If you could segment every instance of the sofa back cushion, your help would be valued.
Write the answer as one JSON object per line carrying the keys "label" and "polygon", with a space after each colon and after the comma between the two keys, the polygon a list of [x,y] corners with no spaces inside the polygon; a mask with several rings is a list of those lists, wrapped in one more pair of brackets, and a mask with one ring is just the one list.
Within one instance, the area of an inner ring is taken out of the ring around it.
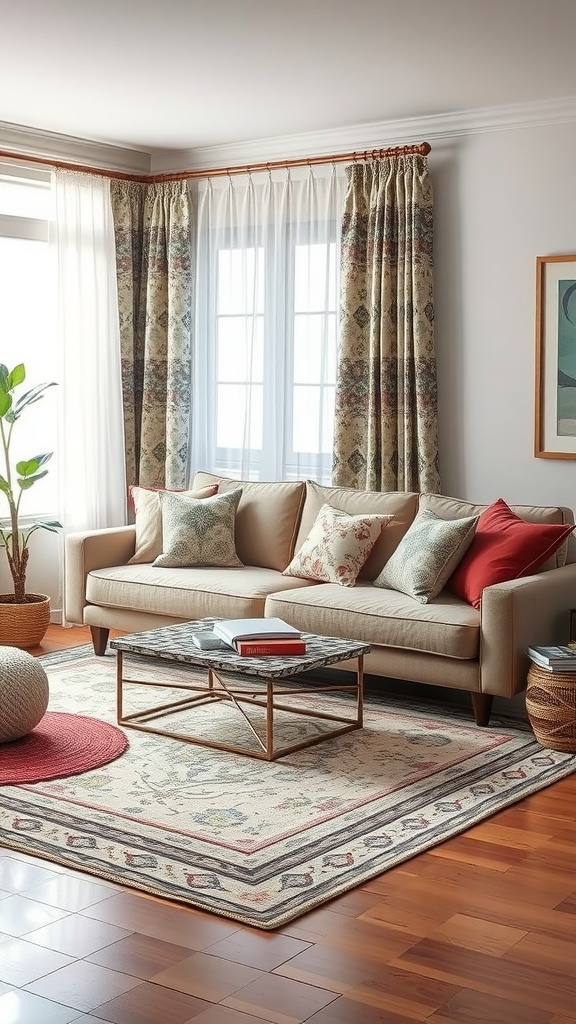
{"label": "sofa back cushion", "polygon": [[373,580],[377,577],[390,556],[410,526],[417,512],[419,495],[414,492],[390,492],[364,491],[348,488],[325,486],[309,480],[306,483],[306,494],[296,542],[297,552],[306,539],[323,505],[328,504],[351,515],[379,514],[390,515],[394,517],[380,535],[360,573],[359,578]]}
{"label": "sofa back cushion", "polygon": [[274,569],[283,572],[293,556],[300,514],[305,492],[304,482],[290,481],[269,482],[257,481],[246,481],[223,477],[200,470],[194,477],[193,486],[194,490],[218,483],[218,494],[241,487],[242,493],[236,514],[235,527],[235,541],[237,554],[243,565]]}
{"label": "sofa back cushion", "polygon": [[[429,509],[433,511],[440,517],[446,519],[453,519],[471,516],[479,516],[490,506],[485,504],[477,504],[446,496],[428,493],[424,493],[420,496],[419,509]],[[561,506],[510,505],[509,508],[519,517],[530,523],[569,525],[574,523],[574,514],[570,508]],[[543,571],[563,566],[567,562],[568,543],[567,539],[537,571]]]}

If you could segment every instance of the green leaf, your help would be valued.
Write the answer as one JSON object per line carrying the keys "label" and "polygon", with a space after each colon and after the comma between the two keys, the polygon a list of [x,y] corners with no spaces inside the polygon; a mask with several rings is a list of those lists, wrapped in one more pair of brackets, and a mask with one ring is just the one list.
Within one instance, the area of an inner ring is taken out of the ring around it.
{"label": "green leaf", "polygon": [[7,495],[11,494],[11,489],[8,481],[3,478],[5,477],[0,476],[0,490]]}
{"label": "green leaf", "polygon": [[26,477],[34,475],[40,467],[52,458],[52,453],[45,453],[33,457],[32,459],[20,461],[16,465],[16,472],[22,477]]}
{"label": "green leaf", "polygon": [[62,524],[58,521],[38,521],[31,526],[30,530],[27,531],[27,537],[32,532],[38,529],[44,529],[50,532],[56,532],[57,530],[62,528]]}
{"label": "green leaf", "polygon": [[18,477],[17,482],[18,486],[23,490],[27,490],[31,488],[36,482],[46,476],[49,471],[45,470],[44,471],[33,476],[22,478]]}
{"label": "green leaf", "polygon": [[25,367],[23,363],[19,363],[12,371],[9,376],[11,390],[23,383],[25,379],[26,375]]}
{"label": "green leaf", "polygon": [[8,413],[12,406],[12,396],[5,391],[0,388],[0,417],[4,417]]}
{"label": "green leaf", "polygon": [[29,390],[17,400],[12,413],[12,420],[16,420],[21,414],[26,407],[38,401],[43,397],[43,393],[50,387],[55,386],[56,382],[49,382],[37,386]]}

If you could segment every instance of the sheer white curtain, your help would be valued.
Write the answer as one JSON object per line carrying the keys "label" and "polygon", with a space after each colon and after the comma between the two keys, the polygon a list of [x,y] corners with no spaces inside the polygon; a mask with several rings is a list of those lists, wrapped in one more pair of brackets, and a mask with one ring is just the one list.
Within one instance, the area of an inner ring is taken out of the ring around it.
{"label": "sheer white curtain", "polygon": [[56,375],[60,408],[58,445],[59,517],[66,532],[122,525],[126,522],[126,498],[118,312],[113,221],[111,212],[109,180],[101,177],[57,170],[54,177],[55,207],[53,241],[57,279],[57,345],[60,361]]}
{"label": "sheer white curtain", "polygon": [[331,473],[338,308],[339,236],[346,181],[343,168],[320,166],[242,176],[215,177],[192,185],[196,193],[196,304],[190,472],[205,469],[244,479],[284,479],[309,477],[329,483]]}

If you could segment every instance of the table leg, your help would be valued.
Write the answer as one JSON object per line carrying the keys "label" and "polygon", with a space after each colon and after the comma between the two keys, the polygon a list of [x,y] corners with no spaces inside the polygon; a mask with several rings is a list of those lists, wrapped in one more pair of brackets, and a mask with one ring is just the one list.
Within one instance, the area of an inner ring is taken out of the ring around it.
{"label": "table leg", "polygon": [[363,726],[363,702],[364,672],[363,667],[364,655],[360,655],[357,660],[357,722],[359,728]]}
{"label": "table leg", "polygon": [[122,670],[122,653],[119,649],[116,653],[116,706],[117,722],[120,722],[123,716],[123,702],[122,683],[123,679]]}
{"label": "table leg", "polygon": [[274,689],[272,680],[266,680],[266,753],[269,760],[272,760],[274,756],[274,723],[273,719],[274,707]]}

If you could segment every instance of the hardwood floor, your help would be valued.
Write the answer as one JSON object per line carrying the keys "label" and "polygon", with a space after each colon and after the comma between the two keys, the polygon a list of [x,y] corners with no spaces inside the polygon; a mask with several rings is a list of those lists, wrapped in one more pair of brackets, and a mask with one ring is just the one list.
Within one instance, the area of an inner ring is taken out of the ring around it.
{"label": "hardwood floor", "polygon": [[[360,1024],[426,1022],[430,1024],[576,1024],[576,775],[572,775],[458,836],[274,932],[246,928],[225,919],[155,899],[31,857],[20,856],[0,846],[0,1024],[234,1024]],[[90,641],[87,629],[51,627],[36,655]]]}

